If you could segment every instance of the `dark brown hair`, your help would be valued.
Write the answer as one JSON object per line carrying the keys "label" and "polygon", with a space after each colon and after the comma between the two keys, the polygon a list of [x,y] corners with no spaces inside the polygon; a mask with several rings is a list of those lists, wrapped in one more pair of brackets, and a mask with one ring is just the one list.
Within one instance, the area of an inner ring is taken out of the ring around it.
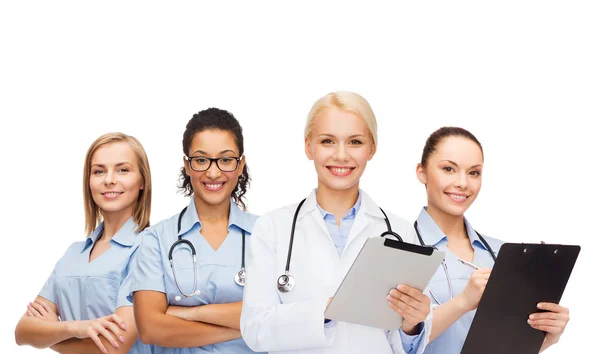
{"label": "dark brown hair", "polygon": [[[188,156],[192,140],[196,133],[208,130],[218,130],[230,132],[233,136],[241,157],[244,152],[243,138],[242,129],[237,119],[228,111],[216,108],[209,108],[193,115],[186,126],[182,142],[184,155]],[[231,196],[236,204],[246,211],[246,206],[243,200],[249,186],[251,180],[247,164],[244,165],[242,173],[239,177],[237,184],[233,190]],[[190,178],[187,174],[184,167],[181,168],[180,181],[179,189],[185,195],[190,197],[193,193],[193,189]]]}
{"label": "dark brown hair", "polygon": [[478,145],[482,152],[483,157],[483,150],[481,144],[478,140],[472,133],[467,130],[463,128],[457,127],[442,127],[437,130],[430,135],[427,140],[423,149],[421,161],[421,165],[425,168],[430,156],[434,153],[437,146],[440,142],[447,138],[452,137],[462,137],[472,141]]}

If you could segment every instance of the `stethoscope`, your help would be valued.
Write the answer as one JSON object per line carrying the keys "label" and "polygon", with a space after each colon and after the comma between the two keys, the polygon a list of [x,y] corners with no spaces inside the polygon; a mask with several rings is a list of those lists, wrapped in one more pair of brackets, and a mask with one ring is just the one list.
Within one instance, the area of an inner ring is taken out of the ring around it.
{"label": "stethoscope", "polygon": [[[179,213],[177,230],[178,234],[178,240],[174,242],[170,248],[168,256],[176,286],[181,294],[185,297],[192,297],[200,294],[200,292],[197,288],[197,271],[196,264],[197,266],[196,251],[191,241],[182,238],[182,235],[180,234],[182,217],[187,209],[187,206]],[[182,290],[177,280],[173,259],[173,251],[178,244],[185,244],[189,246],[192,255],[193,261],[194,283],[192,293],[188,294]],[[243,287],[245,284],[246,273],[245,268],[245,230],[242,229],[242,246],[241,269],[234,275],[234,282]],[[175,300],[179,301],[181,299],[178,295]]]}
{"label": "stethoscope", "polygon": [[[297,217],[300,210],[306,199],[303,199],[299,204],[296,210],[293,218],[291,232],[286,265],[285,269],[285,273],[277,278],[277,288],[280,292],[285,293],[289,292],[294,288],[295,284],[295,279],[289,273],[290,263],[293,246]],[[384,216],[387,227],[387,231],[384,231],[380,237],[391,236],[395,237],[398,241],[403,242],[403,240],[400,235],[391,230],[391,225],[387,216],[381,207],[380,209]]]}
{"label": "stethoscope", "polygon": [[[450,298],[451,300],[453,297],[453,288],[449,274],[448,268],[445,259],[442,259],[442,264],[449,288]],[[479,239],[484,245],[491,256],[494,262],[496,261],[496,257],[492,249],[488,243],[481,234],[474,230],[477,235]],[[418,229],[418,223],[416,220],[414,223],[414,227],[421,246],[426,246],[422,238]],[[434,300],[439,306],[441,303],[429,288],[429,292]],[[429,246],[426,247],[431,247],[437,250],[437,247],[433,245]]]}

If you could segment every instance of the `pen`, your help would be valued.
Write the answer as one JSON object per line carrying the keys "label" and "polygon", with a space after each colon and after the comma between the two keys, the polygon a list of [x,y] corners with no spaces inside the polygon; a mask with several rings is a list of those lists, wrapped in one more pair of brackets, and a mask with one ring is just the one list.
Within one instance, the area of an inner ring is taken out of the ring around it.
{"label": "pen", "polygon": [[458,259],[459,261],[465,265],[470,267],[476,270],[480,268],[480,267],[474,264],[467,261],[463,260],[459,258]]}

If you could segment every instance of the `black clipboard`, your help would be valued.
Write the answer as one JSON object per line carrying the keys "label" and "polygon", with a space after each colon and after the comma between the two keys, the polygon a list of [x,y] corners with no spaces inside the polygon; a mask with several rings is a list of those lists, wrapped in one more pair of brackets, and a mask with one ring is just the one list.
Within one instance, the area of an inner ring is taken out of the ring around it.
{"label": "black clipboard", "polygon": [[540,311],[537,307],[538,302],[550,302],[559,303],[572,271],[580,250],[580,246],[568,245],[504,243],[501,248],[461,352],[461,354],[504,354],[508,353],[537,354],[543,342],[545,332],[531,328],[527,321],[529,315]]}

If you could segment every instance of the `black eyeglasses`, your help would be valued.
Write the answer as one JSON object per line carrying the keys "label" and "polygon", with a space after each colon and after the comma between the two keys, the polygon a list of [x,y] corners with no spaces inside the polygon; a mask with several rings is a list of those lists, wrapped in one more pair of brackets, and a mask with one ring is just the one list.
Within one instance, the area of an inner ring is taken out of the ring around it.
{"label": "black eyeglasses", "polygon": [[242,157],[230,157],[210,158],[202,156],[193,156],[189,157],[184,155],[184,157],[188,162],[192,170],[199,172],[203,172],[209,170],[213,162],[215,162],[217,166],[221,171],[226,172],[231,172],[236,170]]}

